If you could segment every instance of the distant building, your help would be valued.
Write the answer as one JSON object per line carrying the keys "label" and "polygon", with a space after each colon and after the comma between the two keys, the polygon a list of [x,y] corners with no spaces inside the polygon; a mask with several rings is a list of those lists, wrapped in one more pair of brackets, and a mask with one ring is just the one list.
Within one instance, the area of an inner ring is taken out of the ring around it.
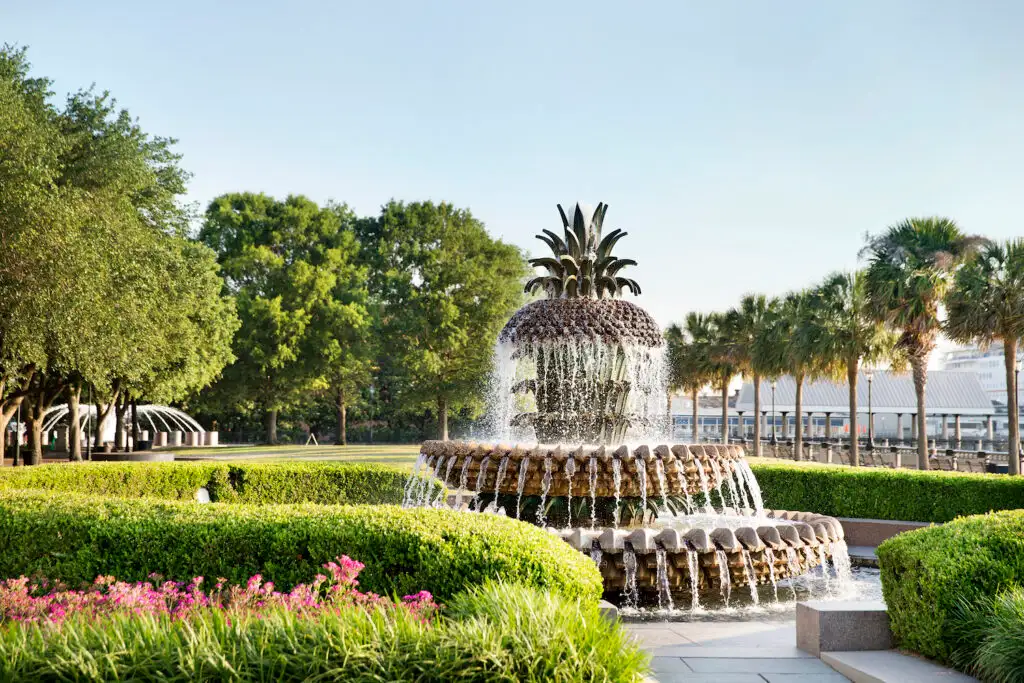
{"label": "distant building", "polygon": [[[986,350],[977,345],[962,346],[946,352],[942,357],[941,370],[955,372],[969,372],[976,375],[983,389],[992,401],[1002,405],[1004,416],[1007,397],[1006,378],[1004,360],[1004,348],[1002,342],[993,342]],[[1024,360],[1024,351],[1018,351],[1018,360]]]}

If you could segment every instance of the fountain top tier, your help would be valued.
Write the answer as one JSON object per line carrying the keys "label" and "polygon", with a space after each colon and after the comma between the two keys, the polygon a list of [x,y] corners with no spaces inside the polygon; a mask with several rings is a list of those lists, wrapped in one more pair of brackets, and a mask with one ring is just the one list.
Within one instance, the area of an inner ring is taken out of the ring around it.
{"label": "fountain top tier", "polygon": [[616,299],[546,299],[530,303],[517,311],[507,323],[499,335],[499,342],[517,345],[557,342],[592,341],[612,345],[626,346],[631,345],[654,348],[664,345],[662,335],[656,321],[643,309],[627,301]]}

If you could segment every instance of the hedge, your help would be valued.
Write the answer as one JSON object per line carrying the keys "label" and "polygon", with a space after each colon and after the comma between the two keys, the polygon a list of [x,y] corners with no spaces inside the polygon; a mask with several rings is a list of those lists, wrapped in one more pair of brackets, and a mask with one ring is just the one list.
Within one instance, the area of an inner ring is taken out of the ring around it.
{"label": "hedge", "polygon": [[883,543],[877,550],[882,575],[883,591],[893,631],[899,645],[944,662],[963,661],[963,646],[961,608],[963,604],[983,604],[1005,591],[1024,584],[1024,509],[962,518],[946,524],[901,534]]}
{"label": "hedge", "polygon": [[403,509],[393,506],[198,504],[140,499],[129,500],[68,493],[6,490],[0,496],[0,577],[39,574],[75,585],[108,574],[127,581],[144,580],[152,571],[178,581],[198,576],[224,578],[239,584],[258,572],[284,589],[313,578],[324,563],[343,553],[367,565],[360,577],[360,589],[389,595],[428,590],[442,600],[491,578],[558,590],[570,596],[598,599],[602,588],[601,576],[590,559],[544,530],[502,516],[464,513],[438,509]]}
{"label": "hedge", "polygon": [[124,498],[148,497],[170,500],[194,500],[198,489],[207,488],[212,501],[251,503],[400,504],[411,473],[406,470],[386,465],[320,462],[312,463],[275,463],[237,464],[198,462],[152,463],[113,463],[75,463],[17,468],[0,468],[0,489],[42,489],[116,496]]}
{"label": "hedge", "polygon": [[835,466],[807,463],[784,463],[752,459],[751,466],[760,485],[765,503],[768,508],[809,511],[831,516],[942,523],[960,516],[986,513],[995,510],[1024,508],[1024,478],[1003,475]]}

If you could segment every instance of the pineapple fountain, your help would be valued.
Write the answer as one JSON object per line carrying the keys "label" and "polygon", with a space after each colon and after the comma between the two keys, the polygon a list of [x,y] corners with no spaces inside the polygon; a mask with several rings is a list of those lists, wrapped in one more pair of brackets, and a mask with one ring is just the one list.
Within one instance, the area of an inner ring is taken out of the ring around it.
{"label": "pineapple fountain", "polygon": [[458,509],[505,514],[547,527],[599,564],[607,597],[632,604],[687,600],[693,609],[712,595],[729,601],[733,586],[743,586],[757,602],[759,585],[771,585],[777,593],[779,582],[822,568],[825,582],[830,561],[840,577],[848,573],[849,561],[839,521],[822,515],[765,509],[757,482],[739,446],[671,444],[668,439],[664,366],[664,341],[658,325],[645,310],[620,298],[624,293],[640,294],[639,284],[619,273],[636,261],[614,257],[611,250],[626,233],[618,229],[602,235],[607,205],[601,204],[591,213],[577,204],[571,221],[559,205],[564,235],[546,229],[539,237],[553,253],[530,262],[548,272],[527,282],[526,291],[547,294],[516,312],[498,336],[490,412],[496,439],[488,443],[431,441],[423,444],[415,470],[442,480],[455,494],[432,500],[425,478],[411,478],[404,505],[451,505]]}

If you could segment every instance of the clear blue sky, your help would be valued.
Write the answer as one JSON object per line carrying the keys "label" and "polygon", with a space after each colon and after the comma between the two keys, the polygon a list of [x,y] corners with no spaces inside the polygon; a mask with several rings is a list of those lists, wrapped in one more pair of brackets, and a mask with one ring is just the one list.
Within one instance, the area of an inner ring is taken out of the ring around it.
{"label": "clear blue sky", "polygon": [[663,323],[681,319],[688,310],[725,308],[746,291],[777,293],[812,283],[832,270],[853,267],[864,235],[912,214],[946,214],[968,230],[1002,238],[1021,233],[1024,217],[1024,2],[987,1],[787,2],[429,2],[62,2],[36,0],[0,6],[0,40],[29,46],[36,73],[51,76],[60,92],[94,83],[113,92],[150,132],[179,138],[185,166],[194,174],[190,198],[203,204],[224,191],[248,190],[346,201],[361,213],[374,213],[388,198],[443,200],[470,207],[494,233],[536,252],[534,233],[559,226],[556,202],[609,202],[608,225],[630,231],[619,251],[641,263],[634,273],[645,289],[640,301]]}

